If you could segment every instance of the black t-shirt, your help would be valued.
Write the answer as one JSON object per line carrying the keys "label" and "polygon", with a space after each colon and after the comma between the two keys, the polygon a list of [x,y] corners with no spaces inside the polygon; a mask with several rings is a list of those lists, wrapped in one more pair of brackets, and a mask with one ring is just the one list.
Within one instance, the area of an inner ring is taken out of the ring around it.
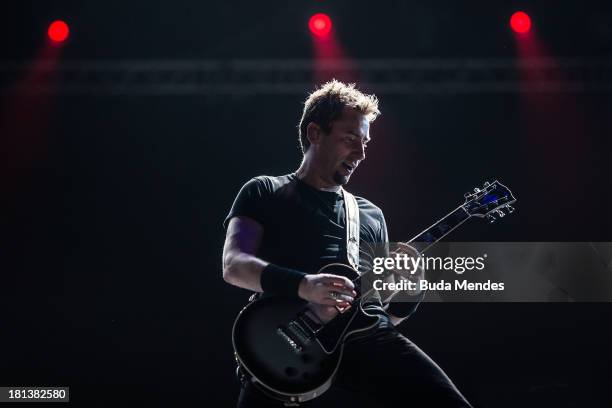
{"label": "black t-shirt", "polygon": [[[225,228],[233,216],[245,216],[253,219],[263,226],[263,235],[258,257],[268,262],[309,273],[315,273],[322,267],[330,263],[338,262],[348,264],[346,246],[346,224],[343,197],[341,193],[321,191],[310,186],[293,174],[276,177],[262,176],[251,179],[240,190],[224,223]],[[382,211],[368,200],[356,196],[359,209],[360,223],[360,272],[371,270],[371,260],[373,256],[385,256],[383,244],[388,242],[387,228]],[[374,291],[364,303],[380,305],[380,295]]]}

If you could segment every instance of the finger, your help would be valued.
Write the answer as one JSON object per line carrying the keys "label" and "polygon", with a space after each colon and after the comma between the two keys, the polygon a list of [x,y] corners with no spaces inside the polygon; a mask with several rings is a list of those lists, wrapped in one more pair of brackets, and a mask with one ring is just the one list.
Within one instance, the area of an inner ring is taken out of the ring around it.
{"label": "finger", "polygon": [[353,302],[354,300],[354,298],[353,297],[341,294],[339,294],[336,298],[336,299],[338,302],[339,303],[347,303],[349,304]]}
{"label": "finger", "polygon": [[344,277],[337,275],[328,274],[324,274],[323,276],[322,274],[323,281],[326,284],[331,286],[336,285],[342,285],[342,287],[345,283]]}
{"label": "finger", "polygon": [[318,302],[318,304],[326,306],[331,306],[333,307],[338,306],[339,302],[335,299],[333,299],[330,297],[324,297],[326,298],[322,298],[320,302]]}
{"label": "finger", "polygon": [[354,297],[357,295],[356,291],[341,285],[335,284],[331,284],[333,285],[327,285],[327,289],[331,289],[330,292],[336,292],[349,296]]}
{"label": "finger", "polygon": [[358,293],[353,290],[348,289],[343,286],[339,286],[335,285],[333,286],[329,286],[327,287],[331,289],[328,293],[334,292],[340,294],[338,295],[343,295],[348,296],[354,298],[357,294]]}
{"label": "finger", "polygon": [[358,294],[353,290],[347,289],[346,289],[343,287],[334,287],[334,291],[339,293],[340,294],[355,298],[354,297]]}
{"label": "finger", "polygon": [[351,307],[351,304],[346,302],[337,302],[333,307],[337,309],[338,310],[342,311],[346,310]]}
{"label": "finger", "polygon": [[336,291],[330,291],[328,296],[333,299],[337,301],[335,302],[342,303],[350,303],[354,301],[354,297],[340,293]]}
{"label": "finger", "polygon": [[324,275],[325,279],[324,280],[327,284],[335,286],[343,286],[351,290],[354,289],[354,284],[347,278],[343,276],[338,275],[334,275],[328,274],[329,275]]}

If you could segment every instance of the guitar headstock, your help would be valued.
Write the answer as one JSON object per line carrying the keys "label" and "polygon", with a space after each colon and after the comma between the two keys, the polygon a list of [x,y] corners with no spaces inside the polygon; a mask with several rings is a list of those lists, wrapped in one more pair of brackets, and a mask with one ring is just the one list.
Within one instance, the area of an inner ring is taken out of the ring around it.
{"label": "guitar headstock", "polygon": [[462,206],[469,215],[487,219],[492,223],[497,219],[515,211],[511,204],[515,203],[516,199],[508,188],[497,181],[492,182],[494,183],[485,182],[482,188],[474,188],[474,192],[465,194],[466,201]]}

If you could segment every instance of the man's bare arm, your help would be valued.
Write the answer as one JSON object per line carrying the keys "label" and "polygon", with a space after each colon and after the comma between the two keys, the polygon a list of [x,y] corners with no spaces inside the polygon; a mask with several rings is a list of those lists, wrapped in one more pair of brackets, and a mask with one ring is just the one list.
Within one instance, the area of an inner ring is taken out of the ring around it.
{"label": "man's bare arm", "polygon": [[231,219],[227,228],[226,236],[223,253],[223,279],[230,284],[246,289],[257,292],[262,292],[261,283],[261,272],[269,264],[255,255],[259,249],[263,235],[263,227],[256,221],[247,217],[238,216]]}

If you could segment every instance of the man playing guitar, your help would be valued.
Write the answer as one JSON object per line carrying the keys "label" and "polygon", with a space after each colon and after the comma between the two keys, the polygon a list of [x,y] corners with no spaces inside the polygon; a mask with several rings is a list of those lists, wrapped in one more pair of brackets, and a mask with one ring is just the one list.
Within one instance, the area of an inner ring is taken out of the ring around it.
{"label": "man playing guitar", "polygon": [[[223,279],[230,284],[269,296],[299,297],[309,302],[310,308],[323,323],[329,321],[352,305],[356,295],[354,283],[343,276],[316,272],[324,265],[337,262],[347,264],[345,205],[342,188],[366,156],[366,148],[370,140],[370,123],[380,114],[376,96],[363,94],[354,87],[334,80],[325,84],[307,98],[299,127],[299,140],[304,158],[296,172],[279,177],[261,176],[252,179],[242,187],[224,223],[227,231],[223,254]],[[471,407],[441,368],[413,343],[394,328],[414,311],[423,294],[416,293],[412,302],[390,302],[394,294],[373,292],[367,299],[361,299],[364,309],[381,317],[375,327],[346,340],[343,357],[333,385],[357,392],[370,394],[383,406]],[[365,198],[355,197],[358,205],[360,262],[368,263],[367,246],[389,242],[383,211]],[[264,407],[283,406],[282,402],[270,398],[250,381],[244,381],[237,407]],[[322,400],[316,399],[303,404],[315,406]]]}

